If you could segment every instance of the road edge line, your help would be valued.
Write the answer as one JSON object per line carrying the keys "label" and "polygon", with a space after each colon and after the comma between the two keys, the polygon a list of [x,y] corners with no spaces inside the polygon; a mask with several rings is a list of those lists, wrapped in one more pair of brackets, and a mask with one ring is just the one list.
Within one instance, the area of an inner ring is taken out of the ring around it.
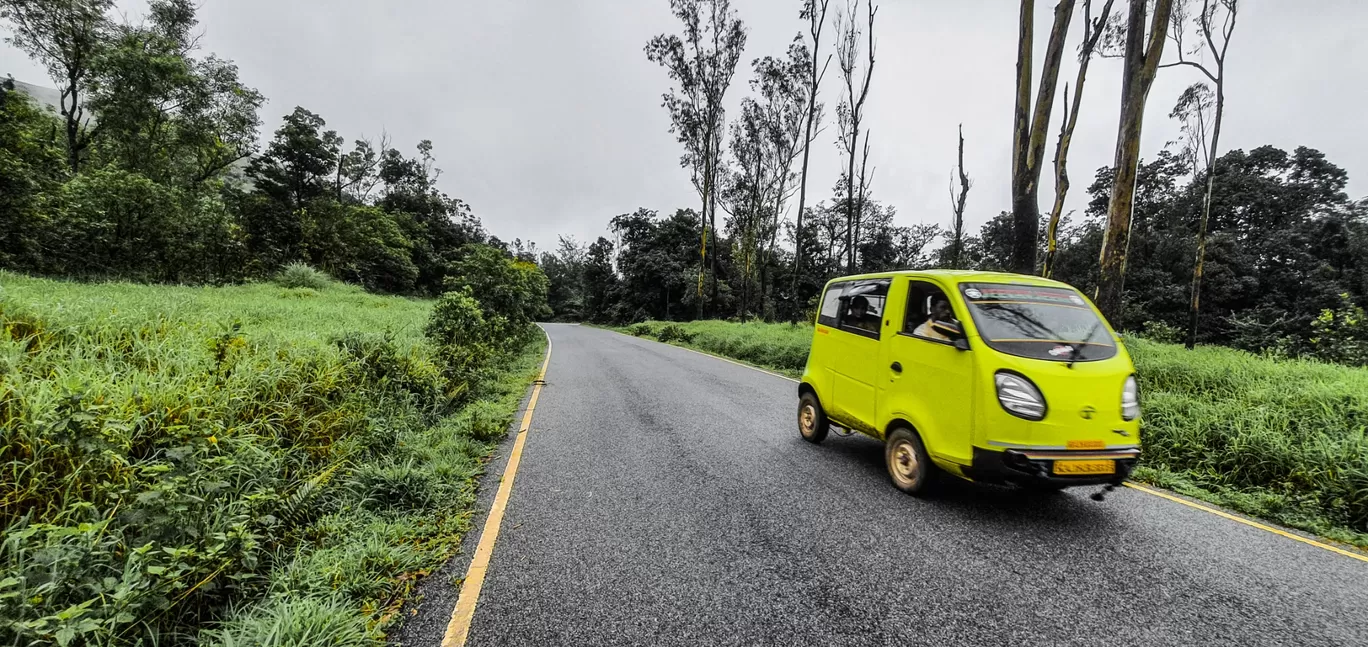
{"label": "road edge line", "polygon": [[520,462],[527,435],[544,381],[552,350],[552,341],[546,329],[542,328],[547,340],[546,354],[539,373],[533,383],[532,391],[509,458],[500,480],[499,488],[492,503],[473,556],[467,568],[457,600],[441,643],[441,647],[463,647],[468,637],[477,603],[479,598]]}
{"label": "road edge line", "polygon": [[[1129,481],[1125,481],[1124,486],[1143,492],[1259,529],[1362,561],[1368,562],[1368,556],[1334,546],[1229,513]],[[645,340],[670,346],[730,363],[794,382],[801,382],[796,379],[752,365],[711,353],[671,343],[650,339]],[[610,328],[599,328],[633,339],[642,339]]]}
{"label": "road edge line", "polygon": [[1234,521],[1246,525],[1287,538],[1362,561],[1368,563],[1368,555],[1364,555],[1340,548],[1255,521],[1211,507],[1190,501],[1186,499],[1128,481],[1124,484],[1130,488]]}
{"label": "road edge line", "polygon": [[[800,380],[750,364],[705,351],[667,342],[651,339],[643,340],[672,347],[702,355],[783,379],[796,383],[800,382]],[[599,328],[632,339],[644,339],[611,328]]]}

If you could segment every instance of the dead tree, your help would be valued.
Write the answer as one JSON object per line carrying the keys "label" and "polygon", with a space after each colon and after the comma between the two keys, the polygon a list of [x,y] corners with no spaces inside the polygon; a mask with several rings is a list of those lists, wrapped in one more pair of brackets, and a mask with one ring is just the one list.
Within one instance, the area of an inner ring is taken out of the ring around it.
{"label": "dead tree", "polygon": [[[846,189],[846,206],[847,216],[846,239],[847,267],[850,272],[857,272],[857,250],[860,212],[864,205],[864,178],[866,171],[862,163],[859,169],[860,178],[858,187],[856,158],[862,149],[860,143],[864,104],[867,99],[875,63],[874,21],[878,9],[871,0],[867,3],[867,61],[863,70],[863,78],[859,77],[860,30],[855,21],[861,0],[850,0],[843,19],[841,11],[837,15],[837,58],[846,89],[846,95],[838,109],[841,143],[847,156]],[[867,161],[868,132],[865,134],[864,157]]]}
{"label": "dead tree", "polygon": [[959,192],[956,198],[954,173],[952,169],[952,177],[950,185],[950,191],[953,213],[953,222],[952,237],[950,243],[950,265],[952,269],[962,269],[964,214],[968,192],[972,184],[964,169],[964,140],[962,132],[962,124],[960,124],[958,142],[958,170]]}

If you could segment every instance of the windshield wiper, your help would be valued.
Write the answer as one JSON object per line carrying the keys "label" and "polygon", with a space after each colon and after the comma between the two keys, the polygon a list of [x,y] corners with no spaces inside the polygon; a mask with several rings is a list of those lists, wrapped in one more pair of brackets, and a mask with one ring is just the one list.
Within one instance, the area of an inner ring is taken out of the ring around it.
{"label": "windshield wiper", "polygon": [[1070,352],[1069,359],[1066,366],[1071,369],[1078,360],[1085,345],[1097,331],[1101,324],[1101,320],[1098,320],[1084,337],[1078,342],[1074,343]]}

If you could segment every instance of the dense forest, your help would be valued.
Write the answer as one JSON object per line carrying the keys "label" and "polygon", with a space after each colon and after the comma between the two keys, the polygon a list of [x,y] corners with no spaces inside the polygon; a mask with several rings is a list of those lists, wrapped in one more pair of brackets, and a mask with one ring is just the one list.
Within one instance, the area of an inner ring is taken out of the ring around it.
{"label": "dense forest", "polygon": [[347,142],[318,115],[300,106],[287,114],[263,147],[259,142],[263,96],[241,80],[233,63],[200,51],[194,4],[188,0],[152,0],[146,17],[137,23],[115,21],[111,0],[85,0],[55,3],[8,0],[0,3],[12,33],[10,41],[47,67],[62,96],[60,111],[45,110],[7,80],[0,87],[0,268],[35,274],[76,278],[118,278],[153,282],[222,284],[269,277],[290,263],[307,263],[339,279],[384,293],[440,295],[453,265],[485,244],[513,257],[508,245],[486,234],[468,205],[439,191],[432,142],[420,141],[413,152],[403,153],[386,139]]}
{"label": "dense forest", "polygon": [[[945,214],[904,214],[875,195],[865,103],[877,90],[877,7],[871,0],[804,0],[796,13],[801,29],[786,51],[756,57],[745,67],[747,28],[728,0],[670,0],[683,30],[649,39],[644,52],[670,82],[663,103],[700,201],[665,213],[644,209],[606,217],[606,235],[590,242],[564,239],[550,252],[488,236],[470,206],[441,192],[431,141],[405,153],[384,140],[347,142],[316,113],[297,107],[260,143],[262,96],[241,80],[233,63],[199,50],[194,7],[188,0],[156,0],[138,24],[113,20],[111,0],[52,3],[4,1],[12,42],[46,65],[63,100],[59,115],[6,86],[0,98],[0,268],[51,276],[219,284],[267,278],[290,263],[305,263],[376,292],[436,296],[463,260],[487,245],[515,266],[549,279],[549,301],[557,319],[607,322],[725,318],[795,321],[807,319],[817,292],[830,277],[856,272],[933,267],[1004,270],[1047,275],[1084,289],[1119,327],[1166,340],[1220,344],[1258,351],[1361,364],[1368,360],[1368,205],[1347,195],[1348,173],[1312,147],[1219,150],[1225,62],[1240,6],[1235,0],[1163,0],[1156,3],[1058,2],[1039,79],[1032,78],[1033,1],[1022,1],[1011,202],[976,232],[965,229],[965,200],[976,200],[961,144]],[[1063,211],[1070,185],[1066,161],[1091,58],[1120,58],[1126,81],[1115,163],[1093,173],[1083,213]],[[1171,104],[1185,137],[1157,151],[1138,151],[1139,121],[1147,99]],[[1081,14],[1083,35],[1072,92],[1054,93],[1073,15]],[[1196,81],[1177,98],[1147,97],[1148,85],[1159,74],[1188,74]],[[1043,214],[1038,203],[1052,121],[1060,128],[1053,152],[1054,202]],[[833,154],[843,162],[837,178],[808,178],[810,157]],[[749,93],[734,102],[742,78]]]}
{"label": "dense forest", "polygon": [[[806,0],[798,17],[805,26],[782,57],[756,57],[739,115],[729,122],[722,102],[746,48],[746,28],[727,0],[672,0],[671,5],[684,28],[680,34],[662,34],[646,44],[646,56],[663,67],[673,85],[663,99],[701,203],[662,214],[644,208],[608,219],[609,235],[588,244],[566,239],[538,260],[550,280],[550,302],[558,318],[614,323],[711,318],[810,321],[815,297],[827,279],[844,274],[901,269],[956,268],[1039,274],[1067,282],[1091,295],[1116,326],[1164,341],[1219,344],[1282,356],[1308,356],[1354,364],[1368,363],[1368,328],[1362,308],[1368,301],[1368,202],[1347,196],[1348,173],[1311,147],[1282,150],[1271,146],[1218,153],[1225,61],[1240,7],[1234,0],[1174,0],[1129,4],[1129,15],[1111,12],[1113,3],[1059,1],[1035,104],[1030,102],[1033,1],[1023,4],[1012,203],[975,233],[965,230],[964,209],[973,183],[965,170],[962,133],[947,212],[899,218],[895,208],[874,198],[868,159],[870,129],[861,124],[861,108],[875,77],[877,5],[863,0]],[[1139,158],[1135,101],[1143,111],[1145,96],[1124,96],[1116,165],[1096,169],[1083,214],[1062,212],[1069,184],[1067,157],[1089,62],[1095,55],[1122,58],[1135,86],[1148,86],[1156,73],[1193,73],[1198,80],[1175,99],[1170,117],[1180,122],[1184,138]],[[1055,196],[1048,214],[1040,214],[1037,194],[1063,46],[1071,15],[1082,8],[1084,33],[1072,100],[1065,88],[1054,160]],[[843,169],[826,198],[810,199],[807,157],[823,153],[813,133],[825,127],[821,77],[829,70],[839,76],[835,128]],[[1171,45],[1168,63],[1160,64],[1165,41]]]}

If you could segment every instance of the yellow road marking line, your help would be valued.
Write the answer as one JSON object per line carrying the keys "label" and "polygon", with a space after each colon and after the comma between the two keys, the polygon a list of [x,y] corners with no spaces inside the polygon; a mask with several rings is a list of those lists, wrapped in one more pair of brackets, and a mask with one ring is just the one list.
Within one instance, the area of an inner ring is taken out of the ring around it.
{"label": "yellow road marking line", "polygon": [[454,610],[441,643],[441,647],[462,647],[466,642],[477,603],[489,565],[521,458],[522,453],[551,355],[551,341],[548,333],[543,329],[547,337],[547,348],[545,358],[537,377],[511,453],[474,554],[465,575]]}
{"label": "yellow road marking line", "polygon": [[[1191,507],[1259,529],[1343,555],[1368,563],[1368,556],[1340,548],[1231,514],[1214,508],[1189,501],[1185,499],[1127,481],[1125,485],[1130,488]],[[798,380],[744,363],[714,354],[664,342],[655,342],[671,346],[778,377],[794,382]],[[617,331],[611,331],[629,337],[633,337]]]}
{"label": "yellow road marking line", "polygon": [[1368,562],[1368,556],[1340,548],[1260,523],[1207,506],[1143,486],[1128,482],[1124,485],[1130,488],[1200,510],[1262,530],[1307,544],[1362,561]]}

